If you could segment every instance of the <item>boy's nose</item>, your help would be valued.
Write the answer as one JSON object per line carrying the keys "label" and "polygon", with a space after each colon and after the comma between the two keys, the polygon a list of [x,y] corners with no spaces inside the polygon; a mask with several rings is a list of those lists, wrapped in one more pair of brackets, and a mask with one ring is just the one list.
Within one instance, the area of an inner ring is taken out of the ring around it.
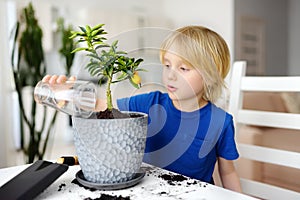
{"label": "boy's nose", "polygon": [[172,69],[170,69],[168,73],[168,79],[172,80],[176,80],[176,72]]}

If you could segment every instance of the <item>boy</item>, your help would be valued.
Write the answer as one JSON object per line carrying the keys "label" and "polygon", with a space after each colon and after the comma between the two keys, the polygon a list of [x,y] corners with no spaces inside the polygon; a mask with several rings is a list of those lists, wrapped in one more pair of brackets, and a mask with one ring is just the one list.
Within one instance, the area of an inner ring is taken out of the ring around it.
{"label": "boy", "polygon": [[[117,105],[120,110],[126,110],[143,112],[149,114],[149,120],[148,133],[144,158],[144,162],[197,179],[208,182],[213,183],[212,175],[216,161],[218,161],[219,171],[223,187],[236,191],[241,192],[239,179],[234,167],[233,161],[239,157],[234,139],[234,129],[232,116],[213,104],[220,97],[222,90],[225,85],[224,80],[230,69],[230,55],[229,50],[224,39],[215,32],[207,28],[200,26],[188,26],[179,29],[169,35],[162,44],[160,54],[160,59],[163,65],[163,83],[167,90],[167,93],[162,93],[157,91],[117,100]],[[42,80],[51,83],[60,83],[66,81],[66,76],[47,76]],[[97,110],[105,110],[105,102],[100,102],[97,106]]]}

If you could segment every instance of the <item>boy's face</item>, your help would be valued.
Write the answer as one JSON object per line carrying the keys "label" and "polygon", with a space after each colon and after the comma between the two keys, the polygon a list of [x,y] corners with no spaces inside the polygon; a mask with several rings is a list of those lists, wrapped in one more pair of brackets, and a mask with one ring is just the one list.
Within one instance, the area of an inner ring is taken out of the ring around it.
{"label": "boy's face", "polygon": [[182,59],[178,56],[172,53],[166,52],[163,58],[163,66],[164,64],[163,73],[163,82],[167,90],[170,97],[173,101],[182,101],[191,100],[195,102],[195,97],[197,97],[198,103],[202,98],[204,91],[204,86],[203,79],[199,71],[195,68],[184,63]]}

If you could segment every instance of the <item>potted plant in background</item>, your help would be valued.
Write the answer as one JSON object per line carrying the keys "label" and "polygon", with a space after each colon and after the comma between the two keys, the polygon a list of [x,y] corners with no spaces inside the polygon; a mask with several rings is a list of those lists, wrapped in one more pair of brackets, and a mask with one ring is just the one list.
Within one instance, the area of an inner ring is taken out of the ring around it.
{"label": "potted plant in background", "polygon": [[[21,136],[20,147],[26,157],[26,162],[31,163],[36,159],[43,159],[46,151],[49,138],[54,127],[57,114],[55,110],[53,114],[49,117],[48,107],[41,107],[41,113],[39,107],[34,99],[30,99],[33,95],[24,94],[24,90],[33,93],[33,88],[37,83],[46,73],[46,65],[44,57],[44,52],[42,42],[43,33],[41,28],[38,23],[32,3],[29,3],[29,5],[23,9],[20,18],[17,22],[14,31],[14,37],[11,61],[15,87],[18,96],[18,100],[20,111],[21,127],[20,134]],[[73,64],[75,53],[70,53],[76,46],[74,40],[70,39],[72,28],[72,26],[64,27],[64,18],[59,18],[57,23],[58,25],[58,31],[61,36],[61,47],[59,51],[65,61],[65,65],[66,75],[70,75],[70,71]],[[28,107],[26,103],[29,98],[32,106]],[[29,138],[27,142],[27,135],[29,135]],[[46,121],[50,119],[49,123]]]}
{"label": "potted plant in background", "polygon": [[73,65],[73,62],[75,57],[75,53],[72,53],[73,49],[77,47],[76,44],[76,42],[72,39],[70,37],[72,34],[73,29],[72,25],[68,25],[66,28],[64,20],[61,16],[57,21],[57,26],[58,26],[57,30],[61,35],[61,46],[59,50],[60,55],[64,58],[66,74],[68,77],[71,73],[71,69]]}
{"label": "potted plant in background", "polygon": [[96,119],[86,119],[73,116],[74,137],[75,147],[84,177],[87,181],[102,184],[112,184],[125,182],[132,179],[139,170],[141,165],[144,152],[147,130],[148,116],[143,113],[128,113],[121,112],[113,107],[111,89],[111,84],[126,80],[129,80],[136,88],[140,87],[140,78],[137,72],[144,70],[138,68],[143,59],[137,59],[127,56],[126,52],[117,50],[117,40],[110,45],[104,42],[106,33],[102,23],[93,27],[88,26],[80,27],[80,31],[74,32],[71,38],[78,38],[78,43],[84,43],[85,46],[76,48],[73,52],[84,51],[90,59],[86,67],[91,75],[99,78],[99,85],[102,85],[103,76],[106,80],[106,87],[107,109],[104,111],[96,112]]}
{"label": "potted plant in background", "polygon": [[[55,123],[57,113],[56,110],[50,118],[50,123],[48,126],[46,122],[48,112],[44,106],[41,110],[42,116],[37,116],[38,107],[35,101],[31,98],[31,106],[26,106],[25,104],[26,98],[32,97],[33,95],[28,96],[24,95],[25,88],[30,90],[30,93],[33,93],[33,88],[37,83],[46,73],[46,65],[44,57],[44,52],[42,42],[43,33],[36,18],[34,8],[30,2],[29,5],[22,10],[21,19],[17,21],[15,30],[14,31],[14,40],[11,59],[13,75],[15,85],[15,89],[18,95],[18,100],[21,116],[21,136],[20,147],[26,156],[26,162],[31,163],[36,159],[43,159],[46,150],[49,137]],[[29,141],[26,141],[27,132],[29,132]]]}
{"label": "potted plant in background", "polygon": [[[73,49],[77,47],[76,42],[71,38],[73,29],[72,25],[65,26],[65,23],[64,18],[61,17],[57,19],[57,30],[61,37],[61,46],[59,50],[59,53],[64,60],[65,72],[66,76],[70,76],[71,74],[71,68],[72,68],[75,56],[76,53],[72,53]],[[71,128],[72,124],[71,116],[68,116],[69,123],[68,123]]]}

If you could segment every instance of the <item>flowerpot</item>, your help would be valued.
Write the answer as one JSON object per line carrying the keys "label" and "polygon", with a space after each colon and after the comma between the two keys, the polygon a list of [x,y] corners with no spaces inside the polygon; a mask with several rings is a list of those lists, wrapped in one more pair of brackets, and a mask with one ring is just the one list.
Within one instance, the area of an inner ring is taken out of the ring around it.
{"label": "flowerpot", "polygon": [[85,118],[72,117],[73,122],[75,147],[81,169],[86,180],[91,182],[103,184],[110,184],[126,182],[134,177],[134,176],[139,170],[141,166],[144,152],[147,134],[147,128],[148,118],[147,114],[134,112],[129,114],[139,114],[139,117],[135,117],[119,119],[83,119]]}

